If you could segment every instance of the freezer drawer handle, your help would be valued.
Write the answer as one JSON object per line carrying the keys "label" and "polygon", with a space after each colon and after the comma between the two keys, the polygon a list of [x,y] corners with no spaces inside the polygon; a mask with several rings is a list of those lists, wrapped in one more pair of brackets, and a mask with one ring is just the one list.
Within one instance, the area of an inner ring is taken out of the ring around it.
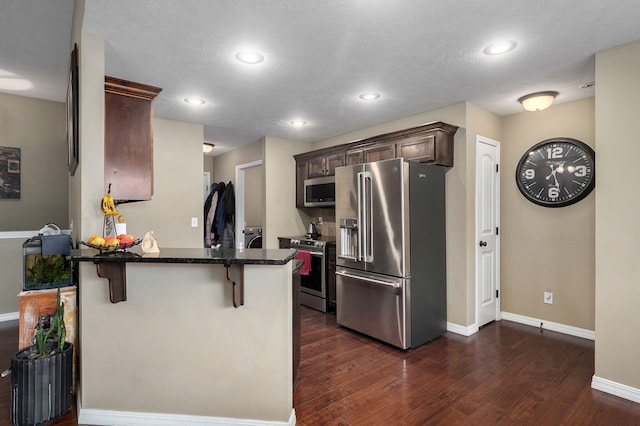
{"label": "freezer drawer handle", "polygon": [[354,275],[344,271],[337,271],[335,275],[340,275],[349,278],[357,279],[369,282],[375,284],[400,289],[400,282],[393,282],[383,281],[371,278],[358,275]]}

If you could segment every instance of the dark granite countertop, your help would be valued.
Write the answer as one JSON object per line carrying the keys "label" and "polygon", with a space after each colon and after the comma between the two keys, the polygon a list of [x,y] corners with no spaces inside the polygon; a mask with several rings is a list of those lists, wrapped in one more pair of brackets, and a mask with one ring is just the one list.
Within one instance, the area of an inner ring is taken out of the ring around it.
{"label": "dark granite countertop", "polygon": [[89,248],[72,250],[69,257],[73,262],[116,263],[178,263],[240,265],[284,265],[293,259],[297,251],[293,249],[247,249],[241,250],[221,248],[217,249],[199,248],[161,248],[159,254],[144,254],[137,245],[125,252],[101,253],[96,249]]}

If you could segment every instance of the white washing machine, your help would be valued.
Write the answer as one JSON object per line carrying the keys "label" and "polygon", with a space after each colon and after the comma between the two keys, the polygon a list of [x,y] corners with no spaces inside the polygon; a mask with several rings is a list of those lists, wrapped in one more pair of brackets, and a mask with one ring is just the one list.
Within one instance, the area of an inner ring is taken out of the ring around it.
{"label": "white washing machine", "polygon": [[244,240],[245,248],[262,248],[262,228],[259,226],[248,226],[243,230],[244,236]]}

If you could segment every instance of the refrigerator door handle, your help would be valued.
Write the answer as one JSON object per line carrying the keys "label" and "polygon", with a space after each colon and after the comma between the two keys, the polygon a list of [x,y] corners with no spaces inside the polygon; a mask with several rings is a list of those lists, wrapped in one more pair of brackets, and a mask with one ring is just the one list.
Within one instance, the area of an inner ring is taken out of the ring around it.
{"label": "refrigerator door handle", "polygon": [[366,276],[351,274],[343,270],[338,270],[336,274],[344,277],[349,278],[365,281],[370,283],[387,287],[391,287],[396,289],[396,294],[401,294],[401,283],[398,281],[385,281],[372,278]]}
{"label": "refrigerator door handle", "polygon": [[357,218],[358,222],[357,235],[357,261],[362,261],[363,255],[363,230],[364,226],[363,215],[363,185],[364,187],[363,178],[363,172],[357,172]]}
{"label": "refrigerator door handle", "polygon": [[372,177],[370,172],[359,172],[357,175],[358,189],[358,219],[360,225],[358,229],[358,260],[365,262],[372,262],[372,229],[371,225],[372,207],[371,195],[372,187],[371,183]]}

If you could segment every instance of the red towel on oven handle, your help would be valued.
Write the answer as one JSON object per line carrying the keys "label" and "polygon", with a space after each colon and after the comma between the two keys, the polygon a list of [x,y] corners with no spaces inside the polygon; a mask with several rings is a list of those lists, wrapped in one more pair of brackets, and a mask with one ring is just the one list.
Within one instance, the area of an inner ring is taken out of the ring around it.
{"label": "red towel on oven handle", "polygon": [[303,275],[308,275],[311,271],[311,254],[309,251],[303,250],[298,250],[298,252],[295,256],[294,258],[297,259],[303,260],[303,264],[300,269],[300,274]]}

